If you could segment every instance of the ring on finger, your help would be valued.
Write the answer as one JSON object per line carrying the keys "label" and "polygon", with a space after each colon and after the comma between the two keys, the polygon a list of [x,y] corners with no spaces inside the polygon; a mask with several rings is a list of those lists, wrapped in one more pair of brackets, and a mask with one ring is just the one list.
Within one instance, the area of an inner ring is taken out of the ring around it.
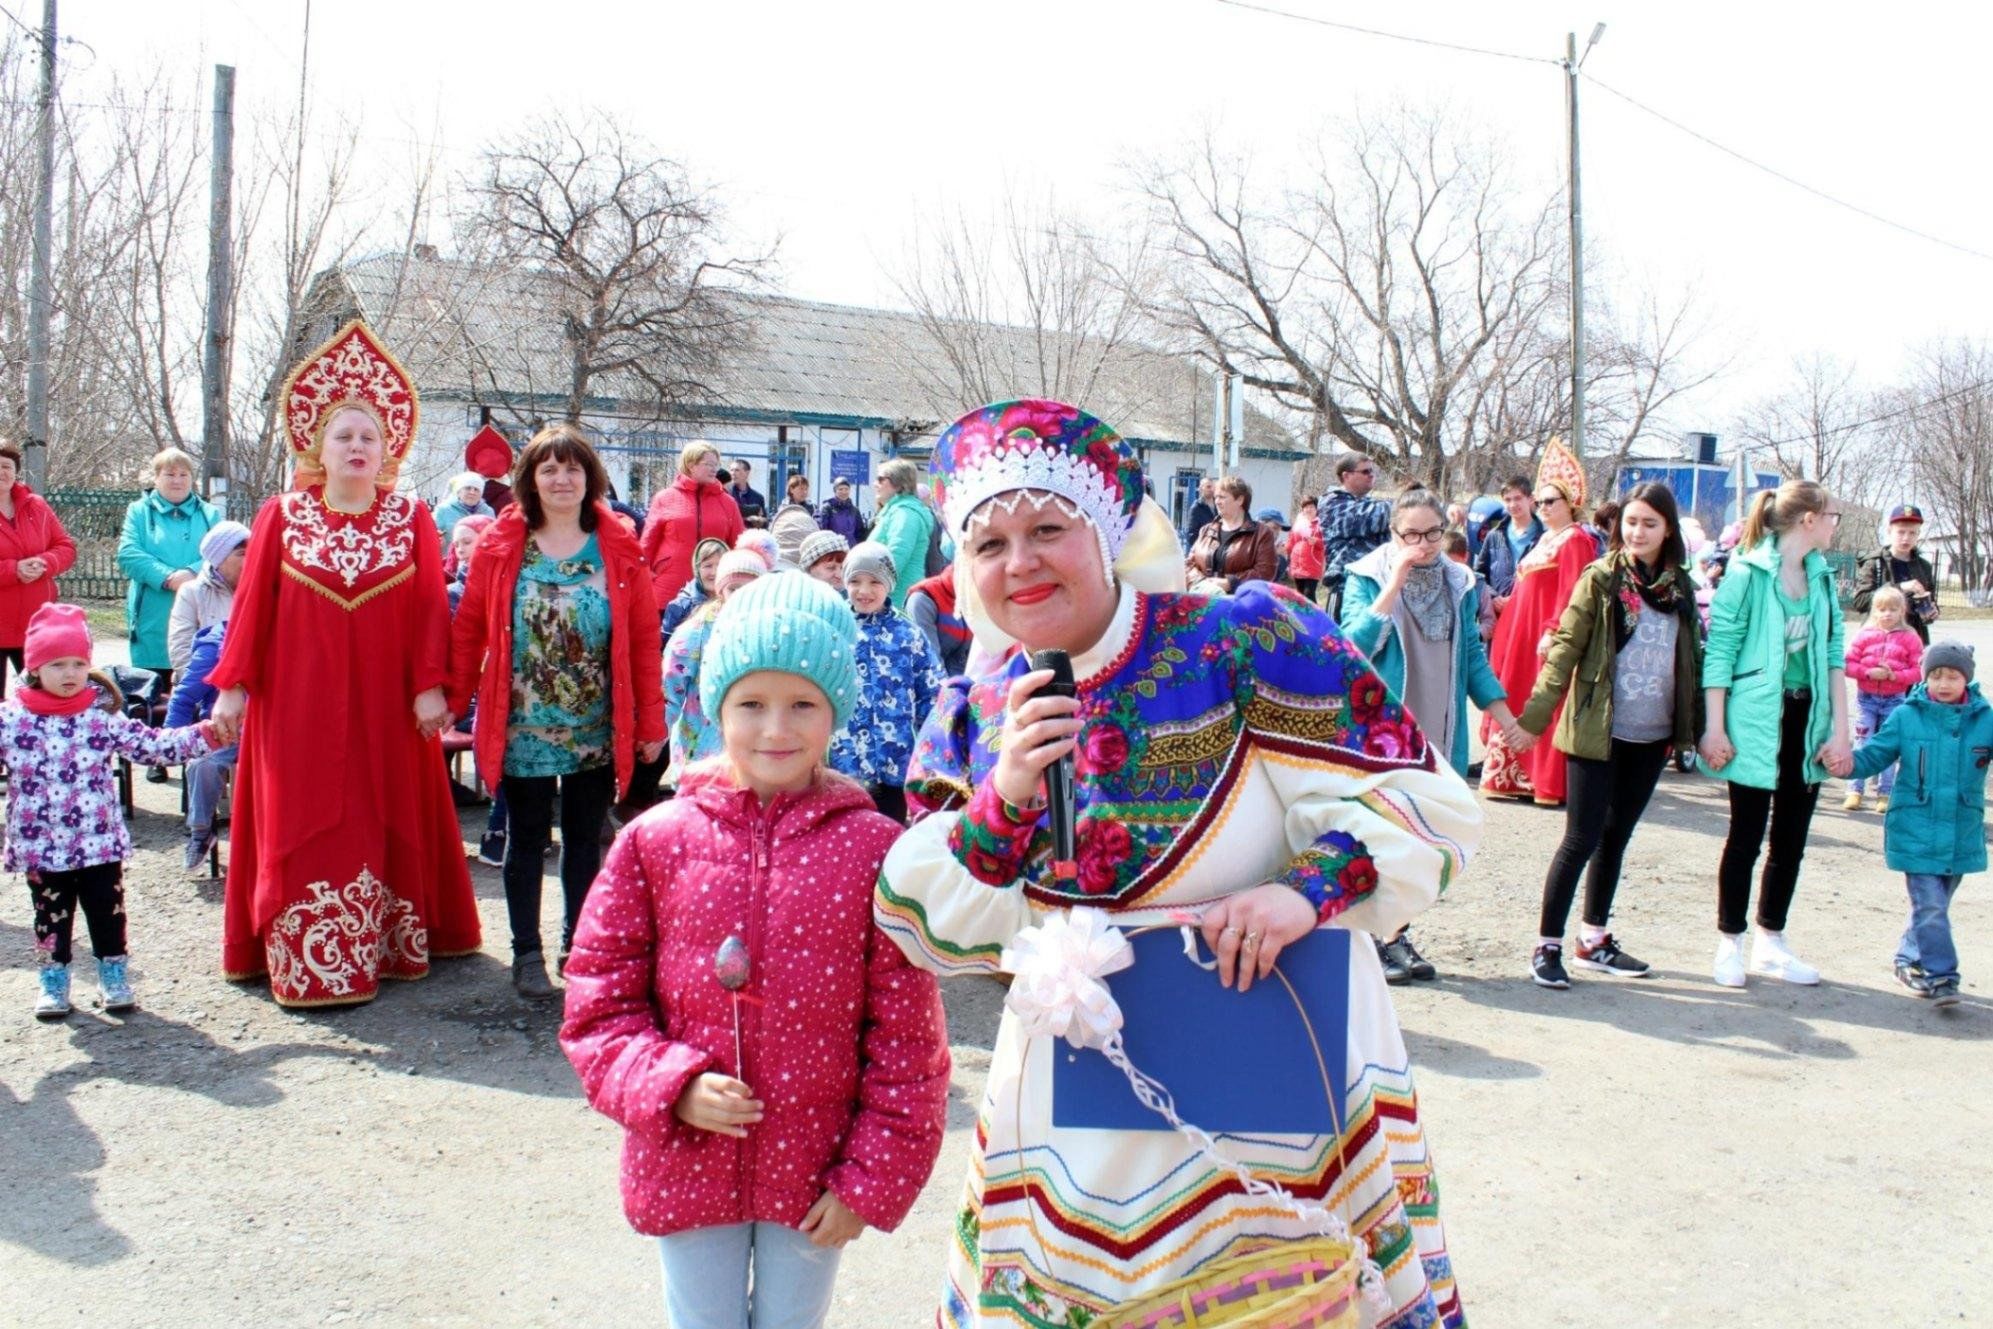
{"label": "ring on finger", "polygon": [[1221,936],[1226,935],[1238,935],[1241,930],[1235,925],[1228,925],[1221,930]]}
{"label": "ring on finger", "polygon": [[1243,944],[1248,947],[1255,947],[1259,945],[1261,941],[1261,934],[1257,931],[1245,933]]}

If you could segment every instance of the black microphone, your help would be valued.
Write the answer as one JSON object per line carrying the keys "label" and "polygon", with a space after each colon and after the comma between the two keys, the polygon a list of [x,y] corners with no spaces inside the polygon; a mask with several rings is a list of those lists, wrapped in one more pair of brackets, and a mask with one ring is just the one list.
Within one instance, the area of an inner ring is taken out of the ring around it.
{"label": "black microphone", "polygon": [[[1076,815],[1073,753],[1069,751],[1045,770],[1046,793],[1053,840],[1053,868],[1055,877],[1065,880],[1077,879]],[[1040,687],[1036,695],[1051,697],[1076,697],[1076,685],[1069,654],[1062,650],[1041,650],[1030,655],[1032,670],[1051,670],[1052,678]]]}

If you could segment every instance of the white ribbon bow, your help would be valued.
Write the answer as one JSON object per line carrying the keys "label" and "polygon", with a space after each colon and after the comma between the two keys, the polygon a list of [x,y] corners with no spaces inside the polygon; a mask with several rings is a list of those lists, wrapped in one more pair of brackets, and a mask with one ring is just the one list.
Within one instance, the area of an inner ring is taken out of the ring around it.
{"label": "white ribbon bow", "polygon": [[1063,1037],[1074,1047],[1105,1048],[1123,1026],[1122,1012],[1102,979],[1133,964],[1133,951],[1123,933],[1111,925],[1103,911],[1086,906],[1050,915],[1041,925],[1020,931],[1002,953],[1000,966],[1014,977],[1006,1004],[1018,1016],[1027,1035]]}

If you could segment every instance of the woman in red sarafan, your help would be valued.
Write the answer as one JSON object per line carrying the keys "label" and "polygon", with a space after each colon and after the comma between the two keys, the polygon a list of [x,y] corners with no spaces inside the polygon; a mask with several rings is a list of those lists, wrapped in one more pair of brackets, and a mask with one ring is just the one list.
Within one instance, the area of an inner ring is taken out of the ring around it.
{"label": "woman in red sarafan", "polygon": [[422,978],[432,955],[460,955],[480,948],[480,924],[436,735],[446,723],[447,607],[434,524],[420,500],[393,492],[395,472],[416,430],[417,405],[410,379],[357,320],[296,368],[284,389],[285,426],[295,454],[294,490],[265,502],[254,524],[226,646],[210,681],[222,690],[212,717],[225,737],[240,726],[241,759],[225,894],[223,970],[230,980],[267,976],[278,1004],[301,1007],[362,1003],[376,995],[381,978]]}
{"label": "woman in red sarafan", "polygon": [[[1545,447],[1535,486],[1537,509],[1547,531],[1518,565],[1513,595],[1501,612],[1489,650],[1490,663],[1506,691],[1512,710],[1520,710],[1528,701],[1548,650],[1550,636],[1557,629],[1579,576],[1602,553],[1579,517],[1587,494],[1582,464],[1555,438]],[[1540,743],[1524,754],[1512,753],[1497,727],[1484,716],[1483,737],[1486,748],[1480,790],[1491,796],[1533,801],[1544,806],[1562,806],[1567,797],[1567,757],[1552,744]],[[1550,719],[1553,726],[1561,710],[1561,703]]]}

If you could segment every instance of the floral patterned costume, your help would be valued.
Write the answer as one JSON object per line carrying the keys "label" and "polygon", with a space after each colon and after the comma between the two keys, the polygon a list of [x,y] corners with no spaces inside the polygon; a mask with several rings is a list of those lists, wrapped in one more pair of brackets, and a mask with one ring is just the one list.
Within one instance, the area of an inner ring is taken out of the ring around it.
{"label": "floral patterned costume", "polygon": [[[1478,805],[1330,618],[1288,591],[1251,583],[1229,598],[1142,594],[1126,587],[1106,636],[1074,661],[1083,722],[1078,753],[1079,879],[1061,884],[1050,871],[1050,835],[1042,817],[1009,806],[991,784],[1008,686],[1029,664],[1017,653],[989,677],[949,681],[921,738],[907,785],[912,803],[930,813],[889,852],[877,891],[876,916],[913,962],[942,974],[997,973],[1003,945],[1046,912],[1079,903],[1109,910],[1121,926],[1151,925],[1268,881],[1288,884],[1315,905],[1321,923],[1389,935],[1438,896],[1479,841]],[[1233,1175],[1210,1167],[1175,1133],[1063,1129],[1052,1124],[1053,1042],[1025,1039],[1007,1011],[996,1044],[937,1324],[948,1326],[1075,1326],[1224,1256],[1308,1234],[1292,1214],[1246,1195]],[[1390,1328],[1463,1323],[1407,1059],[1373,946],[1351,947],[1344,1135],[1222,1135],[1221,1148],[1264,1177],[1339,1214],[1385,1272],[1389,1305],[1373,1322]]]}

